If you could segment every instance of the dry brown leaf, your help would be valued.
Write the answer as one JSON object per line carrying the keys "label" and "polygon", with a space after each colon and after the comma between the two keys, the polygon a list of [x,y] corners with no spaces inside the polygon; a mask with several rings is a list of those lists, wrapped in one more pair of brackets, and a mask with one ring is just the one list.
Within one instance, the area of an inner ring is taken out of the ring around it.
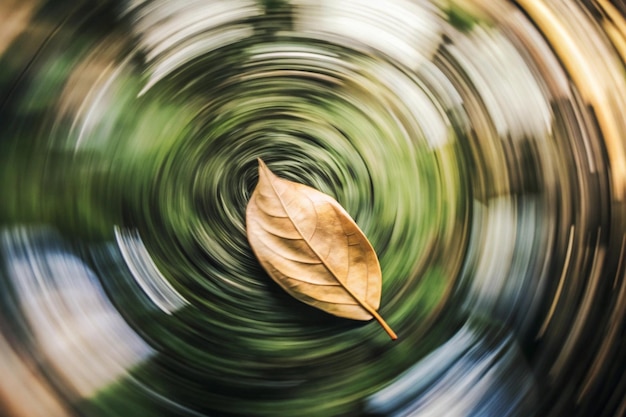
{"label": "dry brown leaf", "polygon": [[382,276],[377,256],[368,240],[346,211],[332,197],[305,185],[278,178],[259,158],[259,181],[248,203],[246,217],[248,239],[255,254],[263,267],[278,284],[295,298],[317,308],[340,317],[357,320],[368,320],[375,318],[393,340],[398,337],[377,312],[381,299]]}

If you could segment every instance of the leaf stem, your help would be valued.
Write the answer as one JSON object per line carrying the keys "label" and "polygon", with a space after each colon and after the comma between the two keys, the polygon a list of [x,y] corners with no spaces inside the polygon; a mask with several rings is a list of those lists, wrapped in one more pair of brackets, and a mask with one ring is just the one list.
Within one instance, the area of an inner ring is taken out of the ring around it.
{"label": "leaf stem", "polygon": [[372,309],[370,312],[383,328],[385,330],[392,340],[396,340],[398,338],[396,334],[386,322],[378,312]]}

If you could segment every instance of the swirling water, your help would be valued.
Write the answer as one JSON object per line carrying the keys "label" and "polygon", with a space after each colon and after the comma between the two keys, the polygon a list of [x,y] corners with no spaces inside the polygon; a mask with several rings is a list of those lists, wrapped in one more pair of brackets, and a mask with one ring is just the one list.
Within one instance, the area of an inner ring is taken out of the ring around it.
{"label": "swirling water", "polygon": [[[605,1],[363,0],[109,0],[92,3],[33,0],[0,2],[0,182],[4,196],[0,201],[0,371],[0,405],[7,416],[283,416],[616,416],[626,413],[625,298],[626,78],[626,11],[622,3]],[[376,324],[338,319],[291,299],[263,272],[246,241],[244,212],[256,181],[259,156],[280,176],[313,186],[335,197],[359,224],[377,251],[383,272],[382,314],[400,337],[392,343]]]}

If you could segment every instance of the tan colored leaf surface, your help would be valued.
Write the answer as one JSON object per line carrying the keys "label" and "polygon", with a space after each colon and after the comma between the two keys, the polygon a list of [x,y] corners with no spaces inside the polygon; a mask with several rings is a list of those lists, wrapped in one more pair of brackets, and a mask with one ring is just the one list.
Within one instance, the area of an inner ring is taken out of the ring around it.
{"label": "tan colored leaf surface", "polygon": [[375,318],[393,340],[398,337],[377,312],[381,299],[382,276],[377,256],[368,240],[349,215],[333,198],[308,186],[279,178],[259,159],[259,180],[247,206],[246,218],[248,239],[255,254],[266,271],[279,285],[295,298],[317,308],[340,317],[357,320],[368,320]]}

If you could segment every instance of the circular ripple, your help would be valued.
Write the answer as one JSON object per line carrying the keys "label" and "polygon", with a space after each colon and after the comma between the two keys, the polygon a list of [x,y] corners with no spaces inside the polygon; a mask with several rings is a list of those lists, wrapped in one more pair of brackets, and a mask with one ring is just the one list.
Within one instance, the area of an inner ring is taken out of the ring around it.
{"label": "circular ripple", "polygon": [[[13,23],[0,43],[0,118],[0,183],[9,196],[0,203],[2,274],[0,364],[17,382],[0,385],[0,401],[11,415],[266,415],[618,415],[625,409],[622,347],[626,287],[623,274],[626,82],[623,77],[626,24],[620,7],[608,2],[476,1],[432,2],[388,1],[113,1],[87,8],[30,0],[0,7]],[[265,274],[246,240],[244,209],[257,181],[257,158],[262,158],[278,176],[309,185],[335,197],[363,229],[378,254],[383,272],[382,314],[400,337],[392,343],[376,322],[364,323],[335,318],[292,299]]]}

